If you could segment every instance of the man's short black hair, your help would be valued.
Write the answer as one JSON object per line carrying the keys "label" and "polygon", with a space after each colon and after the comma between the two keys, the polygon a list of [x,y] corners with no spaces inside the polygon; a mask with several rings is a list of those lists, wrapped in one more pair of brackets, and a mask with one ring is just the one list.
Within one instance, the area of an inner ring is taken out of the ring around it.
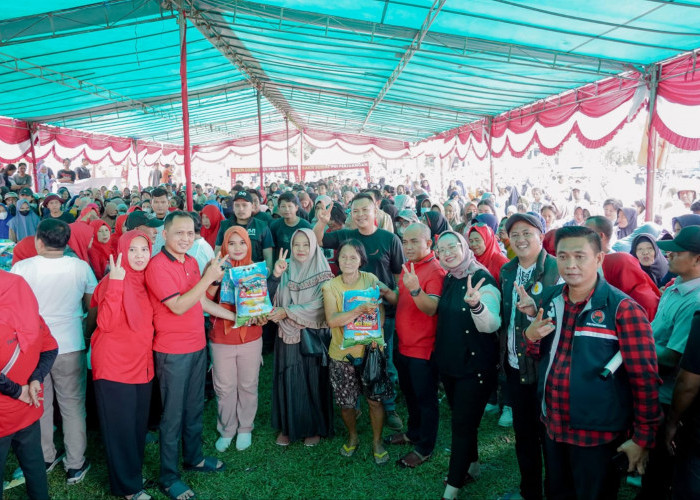
{"label": "man's short black hair", "polygon": [[168,193],[165,189],[158,187],[151,192],[151,197],[154,198],[166,196],[164,197],[168,197]]}
{"label": "man's short black hair", "polygon": [[364,245],[357,239],[352,238],[342,242],[338,249],[338,256],[343,248],[347,246],[354,248],[357,252],[360,258],[360,268],[364,267],[367,264],[368,260],[367,254]]}
{"label": "man's short black hair", "polygon": [[167,230],[172,224],[175,218],[188,218],[194,222],[195,222],[190,212],[179,210],[178,210],[168,213],[164,220],[164,229]]}
{"label": "man's short black hair", "polygon": [[298,207],[299,205],[299,201],[296,195],[292,192],[287,191],[280,195],[279,196],[277,202],[278,207],[283,201],[285,202],[292,203]]}
{"label": "man's short black hair", "polygon": [[256,196],[258,200],[258,202],[262,202],[263,198],[261,194],[257,189],[251,188],[249,189],[246,190],[246,191],[253,196]]}
{"label": "man's short black hair", "polygon": [[48,248],[59,250],[63,250],[68,244],[70,238],[71,232],[70,226],[61,220],[49,218],[40,222],[37,228],[36,237],[38,239]]}
{"label": "man's short black hair", "polygon": [[599,233],[603,233],[609,240],[612,236],[613,232],[613,225],[611,221],[606,217],[602,216],[592,216],[586,219],[586,224],[592,226],[592,229]]}
{"label": "man's short black hair", "polygon": [[566,226],[557,230],[555,234],[555,249],[558,248],[558,245],[561,240],[571,238],[585,237],[592,247],[596,255],[602,251],[602,245],[601,240],[597,232],[585,226]]}
{"label": "man's short black hair", "polygon": [[351,206],[357,201],[365,199],[365,200],[369,200],[372,204],[373,206],[375,201],[372,194],[365,192],[364,192],[356,194],[352,200],[351,205]]}

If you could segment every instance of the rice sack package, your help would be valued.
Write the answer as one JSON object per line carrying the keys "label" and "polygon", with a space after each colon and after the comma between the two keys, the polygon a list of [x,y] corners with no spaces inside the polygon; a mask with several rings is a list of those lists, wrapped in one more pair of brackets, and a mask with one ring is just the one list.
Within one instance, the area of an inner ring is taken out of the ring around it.
{"label": "rice sack package", "polygon": [[379,346],[384,345],[384,341],[381,328],[381,320],[379,306],[379,300],[380,296],[379,287],[373,287],[362,290],[353,290],[345,291],[343,295],[343,312],[351,311],[363,303],[373,301],[377,303],[377,306],[373,312],[361,315],[344,327],[342,348],[346,348],[360,344],[369,344],[375,340]]}
{"label": "rice sack package", "polygon": [[234,290],[236,313],[236,319],[235,326],[238,327],[244,326],[250,319],[269,314],[273,308],[269,296],[267,286],[267,268],[265,262],[261,262],[245,266],[231,268],[228,273]]}

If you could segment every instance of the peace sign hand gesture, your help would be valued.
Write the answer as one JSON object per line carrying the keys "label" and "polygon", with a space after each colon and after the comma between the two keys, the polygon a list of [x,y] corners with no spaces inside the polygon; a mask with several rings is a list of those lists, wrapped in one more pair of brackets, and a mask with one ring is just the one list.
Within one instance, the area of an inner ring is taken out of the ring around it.
{"label": "peace sign hand gesture", "polygon": [[206,278],[208,283],[218,282],[221,281],[224,276],[225,272],[225,262],[229,259],[228,255],[223,257],[214,257],[210,262],[206,270],[205,271],[203,279]]}
{"label": "peace sign hand gesture", "polygon": [[115,263],[113,255],[109,255],[109,261],[110,271],[109,275],[110,279],[117,280],[123,280],[126,273],[125,269],[121,266],[122,256],[120,252]]}
{"label": "peace sign hand gesture", "polygon": [[420,288],[420,284],[419,279],[415,271],[414,265],[415,264],[411,263],[410,271],[405,263],[402,266],[404,271],[403,278],[403,283],[406,288],[409,292],[413,292]]}
{"label": "peace sign hand gesture", "polygon": [[516,305],[517,309],[521,312],[531,317],[535,315],[537,311],[535,302],[533,298],[526,292],[525,287],[521,285],[516,284],[514,285],[519,297],[519,300]]}
{"label": "peace sign hand gesture", "polygon": [[472,284],[472,275],[469,275],[467,282],[467,291],[465,295],[464,300],[471,308],[476,308],[481,301],[481,295],[480,291],[479,291],[485,280],[483,277],[474,287]]}
{"label": "peace sign hand gesture", "polygon": [[553,319],[548,317],[543,319],[544,310],[540,308],[535,319],[526,330],[525,335],[529,340],[535,342],[540,340],[550,334],[555,329],[555,325],[553,323]]}
{"label": "peace sign hand gesture", "polygon": [[274,276],[278,278],[282,276],[282,274],[288,269],[288,264],[286,260],[287,254],[288,256],[288,251],[280,248],[279,257],[275,263],[273,271]]}

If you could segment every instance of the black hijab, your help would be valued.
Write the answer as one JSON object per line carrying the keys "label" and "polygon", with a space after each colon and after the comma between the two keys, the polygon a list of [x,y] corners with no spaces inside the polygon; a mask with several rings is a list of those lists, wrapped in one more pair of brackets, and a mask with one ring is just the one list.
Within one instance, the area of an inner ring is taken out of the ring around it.
{"label": "black hijab", "polygon": [[422,215],[425,217],[425,224],[429,227],[431,234],[431,239],[435,242],[438,236],[444,232],[451,230],[449,224],[447,220],[441,213],[429,210]]}
{"label": "black hijab", "polygon": [[662,253],[652,235],[645,233],[641,233],[633,239],[630,252],[637,260],[638,258],[636,252],[638,244],[645,241],[651,243],[655,253],[654,260],[650,266],[641,265],[641,267],[651,278],[659,288],[665,284],[664,279],[668,272],[668,261]]}

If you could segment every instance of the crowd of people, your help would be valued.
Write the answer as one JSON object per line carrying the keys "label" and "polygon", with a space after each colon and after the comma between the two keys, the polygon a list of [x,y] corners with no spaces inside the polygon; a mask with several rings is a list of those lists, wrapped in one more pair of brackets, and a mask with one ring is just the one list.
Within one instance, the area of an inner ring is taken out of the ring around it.
{"label": "crowd of people", "polygon": [[[258,398],[270,398],[277,446],[300,442],[309,448],[334,435],[334,408],[338,407],[347,436],[337,453],[352,458],[361,443],[357,428],[361,397],[368,403],[373,462],[415,469],[432,458],[440,424],[451,428],[450,458],[442,498],[453,499],[480,475],[478,430],[485,411],[498,413],[513,426],[521,487],[505,498],[616,499],[621,479],[628,473],[642,476],[639,499],[700,499],[700,279],[700,222],[694,193],[679,192],[677,217],[643,224],[644,206],[625,207],[619,200],[592,201],[579,186],[500,186],[494,194],[456,180],[445,193],[432,193],[426,179],[395,186],[330,178],[310,183],[273,182],[256,190],[238,183],[230,190],[194,186],[193,211],[187,211],[185,190],[162,176],[145,189],[102,186],[72,196],[67,189],[33,191],[24,166],[17,173],[6,165],[0,212],[0,237],[15,241],[10,272],[0,271],[0,471],[12,447],[32,498],[48,498],[47,476],[61,463],[69,485],[82,481],[92,465],[87,457],[86,413],[96,412],[106,452],[110,493],[129,499],[148,500],[142,474],[149,419],[157,422],[160,457],[159,487],[170,499],[187,500],[196,495],[179,470],[218,472],[226,466],[220,458],[203,454],[203,426],[217,425],[217,453],[253,447]],[[264,262],[271,312],[237,321],[240,312],[225,298],[229,270]],[[371,344],[347,344],[347,328],[366,317],[380,318],[381,335]],[[258,394],[260,366],[265,352],[274,352],[272,394]],[[208,366],[217,406],[217,423],[203,421]],[[378,297],[348,307],[347,295],[376,289]],[[63,449],[54,443],[54,402],[62,419]],[[450,422],[440,422],[438,396],[443,390],[450,406]],[[371,353],[380,372],[370,380],[365,369]],[[86,409],[86,392],[94,391],[95,407]],[[403,403],[409,418],[404,425],[396,406]]]}

